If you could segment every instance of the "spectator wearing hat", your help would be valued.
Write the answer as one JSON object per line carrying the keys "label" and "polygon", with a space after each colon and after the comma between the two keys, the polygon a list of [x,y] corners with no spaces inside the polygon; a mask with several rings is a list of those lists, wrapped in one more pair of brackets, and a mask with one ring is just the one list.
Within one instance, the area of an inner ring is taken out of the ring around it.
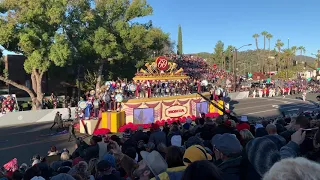
{"label": "spectator wearing hat", "polygon": [[255,137],[262,137],[268,135],[267,131],[266,130],[266,129],[261,122],[257,122],[255,125],[254,130],[255,128]]}
{"label": "spectator wearing hat", "polygon": [[141,180],[148,180],[154,178],[152,177],[156,177],[160,179],[164,179],[164,177],[179,177],[176,179],[181,179],[182,173],[183,172],[166,172],[168,168],[168,166],[161,154],[156,151],[149,152],[143,151],[140,152],[141,157],[142,155],[142,160],[138,163],[136,163],[133,159],[122,153],[120,148],[118,144],[117,145],[114,141],[110,141],[111,145],[113,143],[111,151],[115,156],[117,161],[131,179],[138,178]]}
{"label": "spectator wearing hat", "polygon": [[183,157],[183,163],[187,166],[196,161],[203,160],[207,160],[211,161],[212,160],[212,156],[208,153],[206,152],[205,148],[199,145],[193,145],[186,149],[186,150]]}
{"label": "spectator wearing hat", "polygon": [[117,171],[116,170],[109,161],[105,160],[101,160],[97,165],[97,171],[98,171],[96,176],[96,180],[113,179],[120,179],[120,173]]}
{"label": "spectator wearing hat", "polygon": [[305,137],[305,132],[302,132],[302,129],[297,130],[291,137],[291,140],[287,145],[285,139],[278,135],[269,135],[262,137],[256,138],[249,142],[246,147],[246,156],[242,164],[243,166],[243,172],[246,173],[243,178],[248,179],[261,179],[264,174],[272,167],[274,163],[284,158],[292,157],[296,157],[299,150],[299,145],[304,141]]}
{"label": "spectator wearing hat", "polygon": [[248,124],[248,120],[247,116],[241,116],[239,124],[236,126],[236,128],[239,132],[244,129],[246,129],[250,130],[250,125]]}
{"label": "spectator wearing hat", "polygon": [[239,141],[234,134],[224,133],[226,134],[218,134],[214,136],[211,140],[216,161],[215,163],[217,166],[222,172],[222,176],[224,180],[238,180],[240,179],[241,165],[242,156],[241,155],[242,150],[242,146]]}
{"label": "spectator wearing hat", "polygon": [[150,127],[154,130],[153,131],[150,136],[149,141],[150,142],[154,143],[156,147],[161,143],[166,144],[167,144],[167,140],[166,135],[162,130],[161,132],[159,125],[155,124],[154,123],[152,127]]}
{"label": "spectator wearing hat", "polygon": [[183,162],[183,154],[180,148],[175,146],[172,146],[168,148],[167,147],[166,162],[168,165],[168,167],[166,171],[162,173],[158,176],[160,180],[181,180],[183,173],[186,168],[186,167]]}

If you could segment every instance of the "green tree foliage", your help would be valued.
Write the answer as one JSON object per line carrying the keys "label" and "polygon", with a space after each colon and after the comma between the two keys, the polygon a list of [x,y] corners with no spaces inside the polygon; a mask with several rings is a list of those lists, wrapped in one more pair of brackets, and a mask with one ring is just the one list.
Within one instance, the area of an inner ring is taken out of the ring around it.
{"label": "green tree foliage", "polygon": [[178,33],[178,38],[177,53],[178,55],[182,55],[183,53],[183,49],[182,34],[182,29],[180,25],[179,24]]}
{"label": "green tree foliage", "polygon": [[215,63],[222,67],[224,67],[225,63],[224,52],[224,44],[220,39],[216,44],[214,50],[213,57],[215,61]]}
{"label": "green tree foliage", "polygon": [[[83,0],[74,2],[69,9],[71,15],[69,22],[79,22],[75,24],[73,28],[69,28],[69,23],[64,27],[69,35],[69,39],[73,39],[74,48],[78,50],[79,57],[94,57],[89,61],[83,60],[82,64],[88,64],[99,70],[97,73],[98,76],[96,85],[96,89],[99,89],[102,83],[102,77],[104,76],[112,78],[119,73],[113,71],[115,66],[121,64],[120,72],[123,72],[129,65],[132,75],[136,69],[131,67],[140,67],[152,57],[166,51],[165,48],[170,51],[172,44],[169,38],[169,34],[165,33],[159,28],[153,27],[150,22],[144,24],[131,22],[137,18],[144,17],[152,14],[152,7],[146,3],[146,0],[121,0],[117,1],[103,0],[96,1],[88,0]],[[104,65],[108,65],[107,69]],[[79,11],[83,13],[78,14]],[[117,61],[123,61],[118,63]],[[104,70],[109,69],[109,71]]]}
{"label": "green tree foliage", "polygon": [[3,76],[0,76],[0,80],[26,91],[30,95],[34,109],[40,109],[43,95],[41,84],[44,73],[49,69],[51,65],[61,66],[61,67],[71,62],[72,50],[64,32],[60,30],[62,21],[64,21],[65,13],[67,9],[67,0],[57,0],[53,1],[41,0],[4,0],[0,2],[0,7],[2,15],[0,21],[0,45],[1,45],[8,50],[23,54],[27,58],[24,64],[24,68],[27,73],[31,74],[32,84],[32,89],[30,89],[25,86],[12,81]]}
{"label": "green tree foliage", "polygon": [[273,35],[269,33],[266,35],[266,37],[268,40],[268,46],[269,48],[268,48],[270,52],[271,48],[270,50],[271,46],[270,48],[271,45],[270,41],[273,37]]}
{"label": "green tree foliage", "polygon": [[[92,72],[98,71],[97,75],[96,88],[98,89],[102,83],[103,77],[112,78],[117,75],[122,74],[133,74],[135,70],[133,67],[140,61],[145,61],[153,55],[161,53],[166,46],[168,50],[173,46],[169,38],[169,34],[165,33],[159,28],[153,27],[151,22],[143,23],[134,23],[136,18],[144,17],[152,14],[152,7],[143,0],[119,0],[115,1],[105,0],[57,0],[53,1],[37,0],[4,0],[0,2],[0,8],[2,15],[0,21],[0,43],[5,49],[26,55],[27,59],[24,65],[26,72],[31,74],[32,82],[32,89],[16,83],[0,75],[0,80],[27,91],[31,97],[35,109],[40,107],[43,96],[41,85],[43,75],[53,65],[61,67],[67,65],[75,68],[79,65],[83,65]],[[106,63],[109,68],[103,68]]]}
{"label": "green tree foliage", "polygon": [[234,51],[235,47],[234,47],[230,45],[229,45],[225,51],[224,53],[225,55],[225,68],[226,70],[230,70],[231,72],[232,68],[232,63]]}
{"label": "green tree foliage", "polygon": [[263,35],[264,41],[264,48],[263,48],[265,51],[266,47],[266,40],[268,34],[270,34],[266,31],[262,31],[264,32],[261,32],[262,37]]}

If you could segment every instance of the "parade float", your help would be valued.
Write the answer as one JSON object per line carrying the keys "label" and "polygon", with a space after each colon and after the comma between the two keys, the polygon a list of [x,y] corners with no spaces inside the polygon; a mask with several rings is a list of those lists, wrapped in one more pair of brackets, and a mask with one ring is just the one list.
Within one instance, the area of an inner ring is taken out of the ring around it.
{"label": "parade float", "polygon": [[[102,113],[102,118],[98,120],[83,120],[80,124],[80,132],[91,134],[98,129],[107,129],[113,133],[117,133],[127,127],[135,127],[141,125],[145,128],[149,127],[151,123],[157,123],[161,125],[165,122],[169,122],[177,120],[185,121],[187,117],[194,119],[202,113],[206,114],[211,113],[222,114],[221,110],[196,93],[192,94],[188,93],[181,95],[177,93],[171,96],[167,96],[151,97],[147,95],[148,91],[146,91],[146,95],[129,99],[124,99],[120,92],[114,97],[119,107],[117,111],[105,112]],[[143,83],[163,82],[178,81],[178,82],[190,79],[191,78],[184,73],[182,68],[178,68],[177,64],[173,62],[169,62],[166,57],[161,56],[156,59],[155,62],[145,64],[145,68],[139,70],[133,80],[132,84],[128,84],[131,91],[137,92],[137,85]],[[215,102],[219,108],[223,108],[223,102]],[[105,83],[107,84],[100,89],[104,89],[109,87],[111,83]],[[203,96],[209,97],[210,93],[202,93]],[[209,83],[204,80],[204,84]]]}

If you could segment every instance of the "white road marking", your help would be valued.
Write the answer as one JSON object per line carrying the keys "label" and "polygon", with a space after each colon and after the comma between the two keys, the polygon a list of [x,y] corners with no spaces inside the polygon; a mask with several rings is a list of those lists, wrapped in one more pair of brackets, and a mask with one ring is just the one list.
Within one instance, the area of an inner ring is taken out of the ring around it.
{"label": "white road marking", "polygon": [[279,100],[266,98],[262,98],[265,99],[268,101],[276,101],[281,102],[287,104],[293,103],[285,100]]}
{"label": "white road marking", "polygon": [[292,109],[290,110],[286,110],[289,111],[298,111],[300,109]]}
{"label": "white road marking", "polygon": [[250,107],[240,108],[235,107],[234,109],[238,111],[238,110],[242,110],[255,108],[267,106],[270,106],[272,104],[268,104],[268,105],[254,106]]}
{"label": "white road marking", "polygon": [[[285,109],[289,109],[293,107],[309,107],[309,109],[317,109],[317,107],[315,106],[311,107],[310,108],[308,104],[307,106],[305,105],[292,105],[294,106],[280,108],[280,111],[281,110]],[[257,114],[267,112],[274,111],[278,111],[279,109],[271,109],[269,110],[261,111],[249,113],[243,114],[246,115]]]}
{"label": "white road marking", "polygon": [[[259,99],[263,101],[250,101],[247,103],[238,102],[237,104],[241,105],[253,104],[256,103],[263,102],[268,99]],[[232,104],[231,102],[232,105],[236,105],[236,104]],[[252,98],[251,100],[253,100]]]}
{"label": "white road marking", "polygon": [[279,106],[277,105],[272,105],[273,108],[279,108]]}
{"label": "white road marking", "polygon": [[[289,100],[289,101],[293,100],[291,101],[297,101],[302,103],[311,104],[313,104],[307,100],[309,99],[306,99],[306,101],[304,101],[301,99],[289,98],[285,98]],[[273,98],[282,99],[281,97],[280,97],[275,97]],[[301,96],[301,98],[302,98],[302,97]]]}

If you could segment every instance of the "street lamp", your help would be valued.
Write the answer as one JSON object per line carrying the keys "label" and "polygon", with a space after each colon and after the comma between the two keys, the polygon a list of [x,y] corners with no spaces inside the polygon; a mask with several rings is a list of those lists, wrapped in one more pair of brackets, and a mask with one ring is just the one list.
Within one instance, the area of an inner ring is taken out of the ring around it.
{"label": "street lamp", "polygon": [[253,44],[248,44],[244,45],[238,48],[234,48],[235,52],[235,57],[233,59],[233,67],[234,81],[234,90],[236,93],[236,89],[237,79],[236,72],[235,67],[236,69],[235,65],[235,61],[237,61],[237,54],[238,50],[246,46],[250,46]]}

